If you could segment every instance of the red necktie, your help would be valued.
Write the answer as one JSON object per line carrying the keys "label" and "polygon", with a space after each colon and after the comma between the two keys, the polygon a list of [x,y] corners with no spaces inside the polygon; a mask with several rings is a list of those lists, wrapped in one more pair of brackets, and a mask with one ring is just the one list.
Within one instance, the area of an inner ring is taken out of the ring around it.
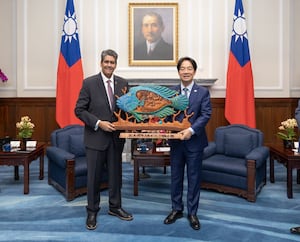
{"label": "red necktie", "polygon": [[111,80],[107,80],[107,87],[109,100],[110,104],[111,110],[113,110],[114,102],[114,97],[112,88],[110,82],[111,84]]}

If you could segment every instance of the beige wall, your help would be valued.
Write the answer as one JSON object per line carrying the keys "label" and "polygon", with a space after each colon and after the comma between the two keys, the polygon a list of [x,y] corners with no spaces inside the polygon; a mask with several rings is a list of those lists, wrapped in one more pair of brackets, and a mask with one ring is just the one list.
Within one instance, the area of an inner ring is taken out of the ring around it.
{"label": "beige wall", "polygon": [[[8,83],[0,83],[0,97],[55,97],[57,64],[60,47],[60,40],[66,1],[62,0],[0,0],[0,67],[9,77]],[[300,15],[300,0],[243,0],[247,24],[255,88],[255,97],[300,97]],[[179,56],[189,55],[195,58],[199,64],[199,68],[196,78],[218,78],[217,82],[210,88],[212,97],[225,97],[226,75],[233,15],[234,0],[172,0],[178,3],[179,9]],[[109,48],[115,49],[120,56],[117,73],[127,78],[178,78],[175,66],[163,67],[134,67],[128,65],[128,4],[135,1],[121,0],[74,0],[79,28],[81,51],[85,77],[99,72],[99,56],[102,49]],[[137,2],[164,2],[147,0]]]}

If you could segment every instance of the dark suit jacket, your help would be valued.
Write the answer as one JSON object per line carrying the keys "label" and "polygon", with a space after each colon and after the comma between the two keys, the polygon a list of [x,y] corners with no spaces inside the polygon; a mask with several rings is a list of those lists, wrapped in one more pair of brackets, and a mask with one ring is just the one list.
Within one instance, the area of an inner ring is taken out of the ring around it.
{"label": "dark suit jacket", "polygon": [[146,42],[144,42],[135,46],[134,49],[134,60],[173,60],[173,46],[169,44],[162,39],[157,43],[157,44],[155,48],[152,52],[151,56],[150,57],[147,53],[147,47]]}
{"label": "dark suit jacket", "polygon": [[[207,146],[208,142],[206,133],[205,128],[210,118],[212,112],[210,100],[210,95],[208,89],[199,85],[194,84],[191,91],[189,98],[189,105],[187,110],[187,114],[194,113],[194,115],[188,119],[191,124],[191,128],[196,132],[189,140],[185,141],[175,140],[171,140],[171,144],[175,147],[177,145],[181,145],[182,142],[186,142],[186,146],[189,151],[202,150]],[[177,85],[174,89],[181,94],[181,86]],[[178,116],[177,120],[183,120],[183,114]]]}
{"label": "dark suit jacket", "polygon": [[[119,132],[106,132],[99,128],[95,131],[95,127],[97,120],[108,121],[112,122],[116,121],[116,117],[111,110],[105,88],[100,72],[99,74],[86,78],[83,83],[75,109],[75,113],[78,118],[85,123],[84,139],[86,147],[93,149],[99,150],[103,150],[107,148],[112,138],[118,144],[123,145],[126,139],[119,139]],[[128,83],[121,77],[114,75],[114,94],[120,97],[123,95],[122,89],[126,87],[128,91]],[[118,111],[117,107],[115,107],[115,111],[119,112]]]}

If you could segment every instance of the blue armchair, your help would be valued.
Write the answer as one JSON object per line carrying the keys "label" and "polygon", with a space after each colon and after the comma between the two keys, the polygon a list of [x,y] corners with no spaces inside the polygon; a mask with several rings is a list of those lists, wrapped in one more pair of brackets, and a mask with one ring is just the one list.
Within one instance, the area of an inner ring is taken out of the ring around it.
{"label": "blue armchair", "polygon": [[269,154],[269,148],[263,145],[264,139],[263,133],[259,129],[254,129],[244,125],[230,125],[219,127],[215,130],[214,142],[209,142],[209,145],[204,149],[204,153],[202,169],[202,177],[201,188],[212,189],[221,192],[234,194],[246,198],[248,201],[255,202],[257,194],[266,183],[266,165]]}
{"label": "blue armchair", "polygon": [[[87,164],[83,139],[84,126],[79,125],[70,125],[63,128],[53,131],[51,135],[51,146],[46,148],[46,153],[48,160],[48,184],[53,186],[65,196],[67,201],[73,200],[74,198],[87,192]],[[106,171],[102,176],[102,180],[100,189],[108,188],[108,172]]]}

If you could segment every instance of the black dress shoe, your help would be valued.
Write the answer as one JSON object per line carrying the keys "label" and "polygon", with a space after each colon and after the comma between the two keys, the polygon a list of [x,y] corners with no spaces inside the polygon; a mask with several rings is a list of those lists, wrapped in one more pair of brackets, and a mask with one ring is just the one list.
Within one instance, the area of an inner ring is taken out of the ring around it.
{"label": "black dress shoe", "polygon": [[174,210],[165,218],[164,223],[165,224],[171,224],[173,223],[178,219],[183,217],[183,213],[182,211],[178,211]]}
{"label": "black dress shoe", "polygon": [[290,232],[294,234],[300,234],[300,227],[294,227],[290,229]]}
{"label": "black dress shoe", "polygon": [[195,215],[190,215],[189,214],[188,219],[190,223],[190,226],[195,230],[199,230],[200,228],[200,223],[198,217]]}
{"label": "black dress shoe", "polygon": [[97,225],[97,214],[95,213],[88,213],[86,221],[86,227],[88,230],[92,230],[96,229]]}
{"label": "black dress shoe", "polygon": [[115,216],[123,220],[129,221],[133,220],[133,216],[132,215],[121,208],[117,209],[110,209],[108,212],[109,215]]}

